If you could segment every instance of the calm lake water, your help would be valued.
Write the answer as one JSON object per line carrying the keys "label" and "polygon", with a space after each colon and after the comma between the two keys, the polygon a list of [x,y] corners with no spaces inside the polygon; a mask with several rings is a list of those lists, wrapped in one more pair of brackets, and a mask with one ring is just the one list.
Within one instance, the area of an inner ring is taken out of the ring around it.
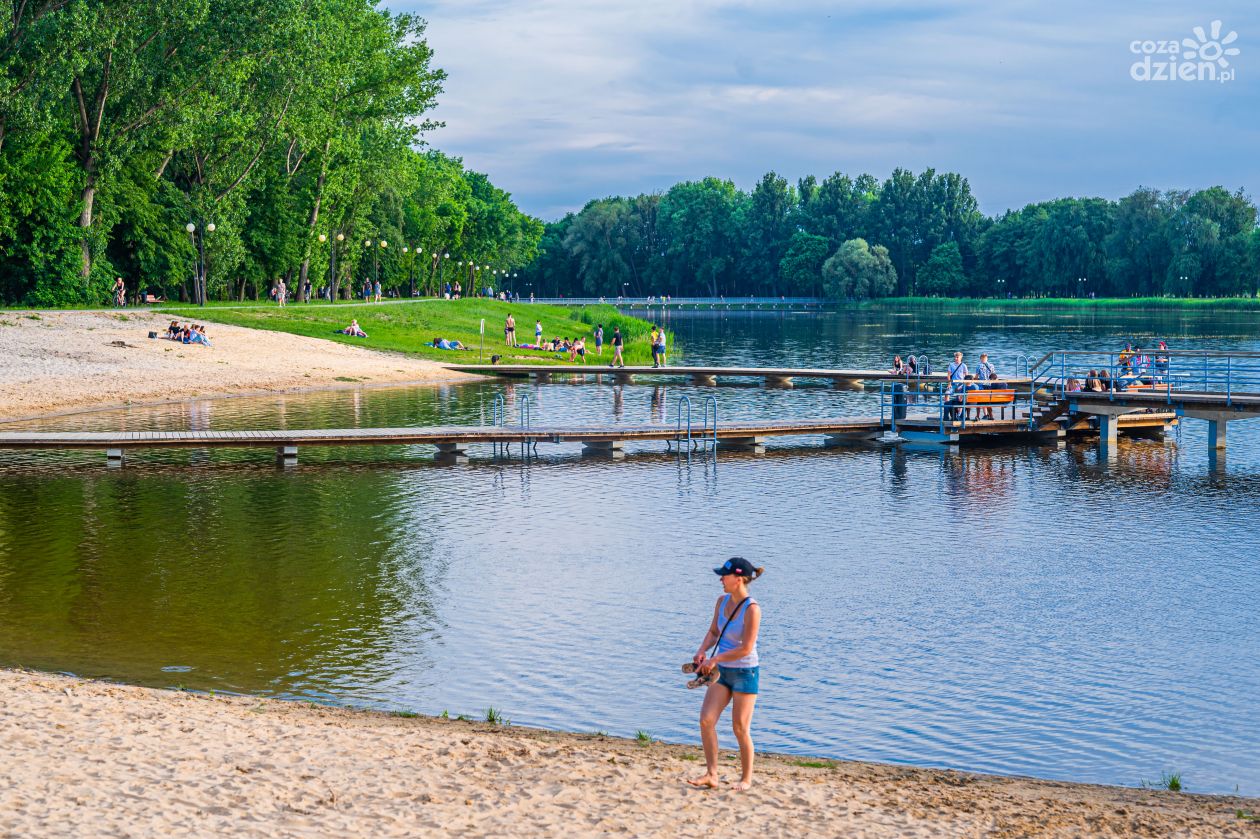
{"label": "calm lake water", "polygon": [[[299,467],[278,471],[266,451],[181,451],[132,455],[123,470],[106,470],[102,453],[0,453],[0,663],[157,685],[242,692],[382,708],[480,716],[493,705],[518,724],[694,741],[699,694],[685,689],[677,666],[695,651],[720,588],[709,568],[738,553],[769,569],[754,591],[764,609],[762,686],[755,727],[761,748],[796,753],[1131,785],[1177,770],[1190,791],[1260,793],[1260,625],[1256,605],[1260,581],[1260,420],[1231,426],[1227,457],[1209,462],[1203,424],[1189,420],[1164,440],[1124,441],[1108,459],[1091,446],[820,449],[817,440],[773,443],[767,453],[677,457],[658,444],[632,446],[625,462],[582,459],[577,445],[540,445],[536,459],[497,459],[475,447],[468,465],[436,466],[427,447],[302,449]],[[883,366],[895,351],[990,353],[1009,373],[1013,356],[1064,347],[1112,349],[1127,339],[1166,338],[1174,347],[1260,349],[1260,324],[1252,314],[859,314],[686,313],[669,319],[691,362]],[[482,422],[501,392],[513,416],[528,395],[535,422],[673,421],[679,396],[718,396],[722,418],[863,415],[878,412],[878,395],[805,386],[790,391],[737,387],[486,384],[214,401],[78,415],[2,428],[144,429],[367,426]]]}

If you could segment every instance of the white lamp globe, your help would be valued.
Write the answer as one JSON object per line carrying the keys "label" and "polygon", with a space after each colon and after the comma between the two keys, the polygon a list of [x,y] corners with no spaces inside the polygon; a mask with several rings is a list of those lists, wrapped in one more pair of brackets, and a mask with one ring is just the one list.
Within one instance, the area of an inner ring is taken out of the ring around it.
{"label": "white lamp globe", "polygon": [[190,234],[194,232],[196,228],[194,223],[188,223],[185,227],[186,231],[190,233]]}

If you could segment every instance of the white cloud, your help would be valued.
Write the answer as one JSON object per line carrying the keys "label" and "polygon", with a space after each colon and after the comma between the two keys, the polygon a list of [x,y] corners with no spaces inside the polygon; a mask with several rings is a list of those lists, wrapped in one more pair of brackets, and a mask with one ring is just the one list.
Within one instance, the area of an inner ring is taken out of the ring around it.
{"label": "white cloud", "polygon": [[[1063,194],[1121,194],[1137,186],[1255,185],[1257,169],[1250,147],[1259,126],[1251,108],[1260,78],[1260,11],[1247,1],[1208,13],[1164,0],[1127,8],[1073,0],[1065,4],[955,2],[763,2],[646,0],[637,4],[575,1],[392,3],[392,8],[418,12],[429,21],[429,39],[449,79],[435,116],[448,124],[428,139],[510,190],[523,208],[550,218],[598,196],[662,189],[679,180],[719,174],[747,187],[769,168],[792,177],[842,170],[884,175],[894,167],[953,169],[967,175],[988,211]],[[1228,86],[1146,88],[1128,79],[1128,43],[1135,38],[1177,38],[1216,16],[1240,33],[1239,79]]]}

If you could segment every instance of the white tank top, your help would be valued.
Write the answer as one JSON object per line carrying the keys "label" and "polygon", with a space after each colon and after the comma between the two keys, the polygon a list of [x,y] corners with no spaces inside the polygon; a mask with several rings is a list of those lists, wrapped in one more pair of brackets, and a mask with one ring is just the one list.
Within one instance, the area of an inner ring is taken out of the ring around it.
{"label": "white tank top", "polygon": [[[740,605],[737,612],[727,624],[726,610],[731,604],[731,596],[728,594],[723,596],[717,616],[719,633],[725,626],[725,630],[718,644],[717,654],[721,654],[737,648],[743,644],[745,619],[748,610],[756,601],[749,597],[747,601]],[[753,648],[749,654],[739,659],[721,662],[720,667],[749,668],[760,665],[755,641]]]}

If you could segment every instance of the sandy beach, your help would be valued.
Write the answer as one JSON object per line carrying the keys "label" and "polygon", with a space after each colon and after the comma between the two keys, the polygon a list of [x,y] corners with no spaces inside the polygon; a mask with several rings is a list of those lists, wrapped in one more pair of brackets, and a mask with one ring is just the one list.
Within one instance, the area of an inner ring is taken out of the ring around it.
{"label": "sandy beach", "polygon": [[252,394],[320,388],[471,380],[432,361],[283,333],[214,324],[207,325],[213,346],[188,345],[146,337],[150,331],[162,333],[170,321],[168,317],[143,311],[107,312],[36,312],[0,311],[0,391],[5,397],[0,406],[0,419],[10,420],[67,411],[201,397]]}
{"label": "sandy beach", "polygon": [[937,770],[766,756],[760,763],[757,787],[747,793],[693,790],[681,780],[699,769],[698,748],[465,722],[336,709],[284,701],[166,691],[24,671],[0,671],[0,836],[408,836],[427,835],[508,836],[680,835],[902,837],[959,836],[1012,837],[1260,837],[1260,824],[1236,814],[1260,812],[1259,800],[984,776]]}

